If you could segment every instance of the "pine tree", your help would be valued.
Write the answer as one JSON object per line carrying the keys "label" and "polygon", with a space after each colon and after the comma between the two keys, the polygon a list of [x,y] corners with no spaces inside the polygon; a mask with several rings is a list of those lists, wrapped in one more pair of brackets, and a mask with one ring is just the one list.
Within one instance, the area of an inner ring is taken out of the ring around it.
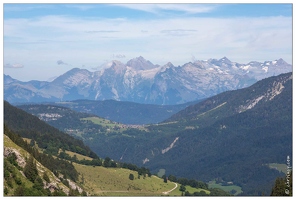
{"label": "pine tree", "polygon": [[47,182],[48,182],[49,184],[50,180],[46,172],[43,174],[43,179]]}
{"label": "pine tree", "polygon": [[162,177],[164,181],[164,183],[167,183],[167,179],[166,175],[163,175]]}
{"label": "pine tree", "polygon": [[106,157],[103,163],[103,166],[106,167],[110,167],[111,163],[111,159],[108,157]]}
{"label": "pine tree", "polygon": [[38,171],[36,165],[36,164],[33,157],[31,155],[27,161],[26,166],[24,168],[24,173],[27,178],[32,182],[34,182],[38,175]]}
{"label": "pine tree", "polygon": [[33,188],[34,188],[40,191],[44,191],[43,190],[44,185],[42,180],[40,176],[37,176],[37,177],[34,182]]}
{"label": "pine tree", "polygon": [[278,177],[275,181],[275,183],[272,189],[271,196],[292,196],[292,176],[290,176],[289,178],[288,176],[289,186],[288,188],[287,183],[287,178],[282,178]]}

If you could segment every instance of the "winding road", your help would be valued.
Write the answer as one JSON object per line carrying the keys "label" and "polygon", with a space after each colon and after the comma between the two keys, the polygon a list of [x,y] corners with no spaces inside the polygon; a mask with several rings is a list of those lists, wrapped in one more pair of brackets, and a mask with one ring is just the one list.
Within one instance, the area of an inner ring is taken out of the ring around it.
{"label": "winding road", "polygon": [[175,187],[172,189],[168,191],[164,192],[162,193],[166,195],[168,194],[174,190],[178,187],[178,184],[177,183],[173,183],[175,184]]}

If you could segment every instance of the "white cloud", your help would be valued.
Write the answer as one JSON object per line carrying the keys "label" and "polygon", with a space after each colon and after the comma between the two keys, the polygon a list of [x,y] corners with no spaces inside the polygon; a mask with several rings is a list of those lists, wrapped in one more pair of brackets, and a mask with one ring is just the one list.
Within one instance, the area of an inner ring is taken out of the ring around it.
{"label": "white cloud", "polygon": [[210,12],[216,9],[217,5],[213,5],[193,4],[118,4],[115,6],[120,6],[132,9],[137,10],[148,12],[156,14],[160,14],[161,12],[170,11],[178,11],[189,14],[204,13]]}
{"label": "white cloud", "polygon": [[19,4],[4,4],[4,6],[3,6],[5,10],[5,12],[13,12],[28,11],[42,9],[50,9],[54,8],[54,5],[48,4],[34,4],[30,5],[29,3],[27,4],[25,5],[27,6],[23,6]]}
{"label": "white cloud", "polygon": [[57,63],[59,65],[68,65],[68,64],[62,61],[63,60],[58,60]]}
{"label": "white cloud", "polygon": [[123,58],[127,57],[123,54],[113,54],[112,57],[113,59],[120,58],[118,59]]}
{"label": "white cloud", "polygon": [[23,65],[18,63],[16,64],[6,64],[5,63],[4,68],[22,68],[25,66]]}
{"label": "white cloud", "polygon": [[79,9],[80,10],[85,11],[95,8],[95,6],[91,4],[66,4],[66,7],[75,8]]}
{"label": "white cloud", "polygon": [[292,59],[292,18],[288,17],[235,18],[199,18],[191,17],[145,20],[140,19],[134,20],[122,19],[82,18],[62,16],[47,16],[33,19],[4,19],[4,62],[13,62],[16,58],[28,67],[37,67],[36,64],[28,63],[28,60],[36,60],[36,63],[43,63],[44,68],[62,57],[76,67],[87,66],[98,66],[114,54],[123,55],[120,61],[125,62],[135,57],[142,56],[155,64],[163,65],[170,61],[175,65],[181,65],[191,60],[193,56],[198,60],[213,58],[219,58],[226,56],[234,62],[247,63],[253,60],[262,61],[282,58],[291,64]]}

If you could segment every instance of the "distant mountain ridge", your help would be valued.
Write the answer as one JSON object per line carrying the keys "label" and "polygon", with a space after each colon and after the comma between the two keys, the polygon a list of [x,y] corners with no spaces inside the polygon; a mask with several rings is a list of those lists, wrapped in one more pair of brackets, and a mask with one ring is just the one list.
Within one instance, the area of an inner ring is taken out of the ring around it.
{"label": "distant mountain ridge", "polygon": [[78,99],[99,100],[106,100],[111,99],[121,101],[129,101],[138,103],[167,105],[174,104],[179,104],[206,98],[228,90],[233,90],[246,87],[264,78],[292,71],[292,65],[288,64],[282,59],[271,61],[266,61],[262,63],[254,61],[247,64],[241,64],[231,61],[225,57],[218,59],[211,59],[204,61],[199,60],[187,63],[181,66],[175,66],[169,62],[165,66],[155,65],[141,56],[130,60],[125,65],[119,61],[113,61],[107,64],[103,70],[99,71],[91,72],[85,69],[75,68],[67,72],[50,82],[42,81],[36,81],[22,82],[12,78],[8,75],[4,75],[4,99],[11,103],[26,102],[70,101]]}
{"label": "distant mountain ridge", "polygon": [[[57,107],[61,106],[73,109],[77,112],[87,113],[99,116],[106,119],[116,122],[132,125],[138,125],[159,123],[168,118],[172,115],[185,108],[190,105],[195,104],[200,101],[189,102],[184,104],[172,105],[162,105],[146,104],[142,104],[131,102],[120,101],[110,100],[97,101],[93,100],[74,100],[76,101],[59,102],[55,102],[41,103],[44,105],[57,106]],[[34,114],[32,106],[38,106],[41,104],[30,104],[32,103],[16,106],[22,109],[29,113]]]}

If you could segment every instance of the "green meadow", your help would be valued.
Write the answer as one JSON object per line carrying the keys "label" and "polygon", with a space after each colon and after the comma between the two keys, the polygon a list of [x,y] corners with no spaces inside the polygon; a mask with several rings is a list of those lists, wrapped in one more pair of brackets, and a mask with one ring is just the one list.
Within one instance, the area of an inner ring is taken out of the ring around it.
{"label": "green meadow", "polygon": [[[87,166],[74,163],[73,164],[79,173],[79,181],[82,186],[89,192],[91,196],[162,196],[166,192],[174,188],[176,184],[171,182],[164,183],[163,179],[155,176],[147,177],[149,176],[144,177],[143,175],[139,177],[137,172],[126,169],[120,168],[107,168],[99,166]],[[130,173],[134,175],[134,180],[130,180],[129,177]]]}
{"label": "green meadow", "polygon": [[240,187],[236,185],[230,185],[224,186],[220,184],[222,183],[217,184],[219,183],[216,183],[216,181],[210,181],[208,184],[209,188],[218,188],[230,193],[234,195],[238,195],[238,194],[242,193],[242,191],[241,187]]}
{"label": "green meadow", "polygon": [[119,123],[113,122],[107,119],[105,119],[98,117],[89,117],[85,118],[81,118],[81,120],[87,120],[91,121],[95,124],[101,125],[102,126],[113,131],[120,132],[121,132],[127,129],[124,125]]}
{"label": "green meadow", "polygon": [[77,159],[77,160],[81,160],[85,159],[86,160],[91,160],[93,159],[87,156],[82,155],[77,153],[71,152],[73,151],[67,151],[66,149],[65,153],[72,157],[75,155],[76,155]]}

